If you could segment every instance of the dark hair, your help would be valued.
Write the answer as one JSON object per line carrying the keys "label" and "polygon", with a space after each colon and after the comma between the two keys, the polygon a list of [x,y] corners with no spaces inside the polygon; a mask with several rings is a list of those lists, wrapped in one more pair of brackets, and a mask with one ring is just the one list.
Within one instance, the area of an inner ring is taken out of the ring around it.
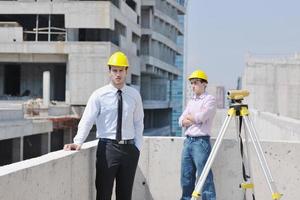
{"label": "dark hair", "polygon": [[[110,65],[109,65],[108,66],[110,71],[112,66]],[[127,68],[129,67],[125,67],[125,70],[129,69]]]}
{"label": "dark hair", "polygon": [[199,79],[201,83],[205,82],[203,83],[208,83],[208,81],[200,78]]}

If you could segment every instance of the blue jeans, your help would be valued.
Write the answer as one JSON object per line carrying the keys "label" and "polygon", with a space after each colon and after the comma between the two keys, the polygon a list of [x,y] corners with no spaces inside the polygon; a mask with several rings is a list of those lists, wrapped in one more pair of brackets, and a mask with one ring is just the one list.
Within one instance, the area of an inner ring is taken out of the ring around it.
{"label": "blue jeans", "polygon": [[[204,136],[202,137],[188,137],[184,140],[184,144],[182,153],[181,172],[181,179],[182,195],[181,200],[190,200],[193,191],[196,183],[196,172],[197,174],[197,179],[201,174],[206,162],[211,151],[211,147],[209,137]],[[211,169],[202,188],[201,196],[203,200],[216,200],[216,196],[212,172]]]}

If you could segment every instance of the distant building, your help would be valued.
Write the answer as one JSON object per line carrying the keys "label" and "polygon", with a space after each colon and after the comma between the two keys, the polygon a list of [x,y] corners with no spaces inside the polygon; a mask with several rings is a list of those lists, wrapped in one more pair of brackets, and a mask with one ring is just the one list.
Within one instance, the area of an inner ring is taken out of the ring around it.
{"label": "distant building", "polygon": [[[183,82],[185,77],[183,77],[184,59],[184,55],[182,54],[177,54],[176,57],[175,64],[177,68],[181,71],[181,75],[179,75],[177,79],[171,82],[172,94],[171,101],[172,99],[172,114],[171,118],[172,122],[171,127],[171,135],[176,136],[181,136],[182,134],[182,129],[178,124],[178,120],[181,114],[182,114],[183,106],[183,90],[184,90],[183,86]],[[180,48],[184,49],[184,35],[179,35],[178,34],[176,43]],[[183,15],[178,15],[178,18],[180,26],[184,29],[185,15],[181,14]],[[178,1],[183,5],[186,5],[184,0],[180,0],[182,1]]]}
{"label": "distant building", "polygon": [[225,90],[224,86],[220,86],[212,85],[208,84],[207,91],[209,94],[213,95],[216,99],[217,108],[220,109],[226,108],[225,107]]}
{"label": "distant building", "polygon": [[181,111],[182,91],[182,84],[181,80],[183,64],[183,38],[184,30],[183,23],[185,11],[184,1],[164,0],[155,0],[151,1],[142,1],[142,23],[141,52],[142,69],[141,70],[141,92],[144,104],[145,114],[145,135],[171,135],[180,134],[176,119]]}

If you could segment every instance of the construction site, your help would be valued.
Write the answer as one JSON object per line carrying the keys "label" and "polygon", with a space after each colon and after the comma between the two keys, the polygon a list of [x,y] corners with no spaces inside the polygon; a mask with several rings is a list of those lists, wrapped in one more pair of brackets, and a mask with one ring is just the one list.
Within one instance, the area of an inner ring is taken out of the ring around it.
{"label": "construction site", "polygon": [[[81,151],[62,151],[64,144],[72,142],[89,96],[96,89],[108,83],[107,59],[114,51],[121,50],[127,54],[131,65],[125,83],[141,92],[144,110],[144,141],[134,183],[133,200],[170,200],[179,199],[181,194],[180,181],[180,163],[183,139],[182,130],[178,125],[178,119],[185,105],[183,99],[191,95],[189,89],[184,87],[184,27],[187,1],[181,0],[34,0],[0,0],[0,199],[6,200],[75,199],[86,200],[95,199],[95,157],[97,146],[95,127],[94,126]],[[271,171],[284,200],[298,200],[297,187],[300,182],[300,76],[300,54],[268,56],[250,54],[246,56],[244,73],[237,89],[246,88],[251,94],[243,100],[249,107],[251,117],[255,125]],[[218,200],[244,199],[245,191],[239,187],[242,181],[241,157],[235,123],[231,121],[213,167]],[[217,114],[214,121],[211,141],[213,145],[227,114],[224,86],[211,85],[208,89],[217,99]],[[272,198],[257,157],[253,156],[251,161],[256,199],[268,200]],[[254,149],[250,147],[250,152],[254,153]]]}
{"label": "construction site", "polygon": [[2,165],[42,155],[49,152],[61,149],[65,143],[71,142],[76,132],[77,125],[89,96],[94,90],[108,83],[106,62],[109,55],[118,50],[122,50],[128,55],[130,62],[130,69],[126,79],[127,84],[141,91],[145,112],[145,134],[170,135],[181,134],[176,126],[171,125],[178,120],[171,120],[178,116],[182,108],[182,93],[178,97],[177,93],[183,89],[177,77],[182,76],[183,62],[183,17],[185,13],[184,1],[117,1],[38,1],[0,1],[0,90],[1,148],[10,150],[10,154],[5,153],[5,158],[0,160]]}

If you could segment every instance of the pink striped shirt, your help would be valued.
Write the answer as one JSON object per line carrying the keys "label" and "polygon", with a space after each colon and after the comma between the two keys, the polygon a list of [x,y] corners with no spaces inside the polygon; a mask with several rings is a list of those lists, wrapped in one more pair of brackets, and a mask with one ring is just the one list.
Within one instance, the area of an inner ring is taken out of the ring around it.
{"label": "pink striped shirt", "polygon": [[195,123],[185,129],[185,135],[193,137],[202,136],[210,136],[211,134],[211,130],[213,119],[216,113],[216,99],[212,95],[208,95],[206,91],[205,93],[199,96],[195,96],[190,100],[189,101],[184,111],[180,117],[179,120],[179,124],[182,128],[182,121],[185,116],[189,114],[193,116],[195,120]]}

